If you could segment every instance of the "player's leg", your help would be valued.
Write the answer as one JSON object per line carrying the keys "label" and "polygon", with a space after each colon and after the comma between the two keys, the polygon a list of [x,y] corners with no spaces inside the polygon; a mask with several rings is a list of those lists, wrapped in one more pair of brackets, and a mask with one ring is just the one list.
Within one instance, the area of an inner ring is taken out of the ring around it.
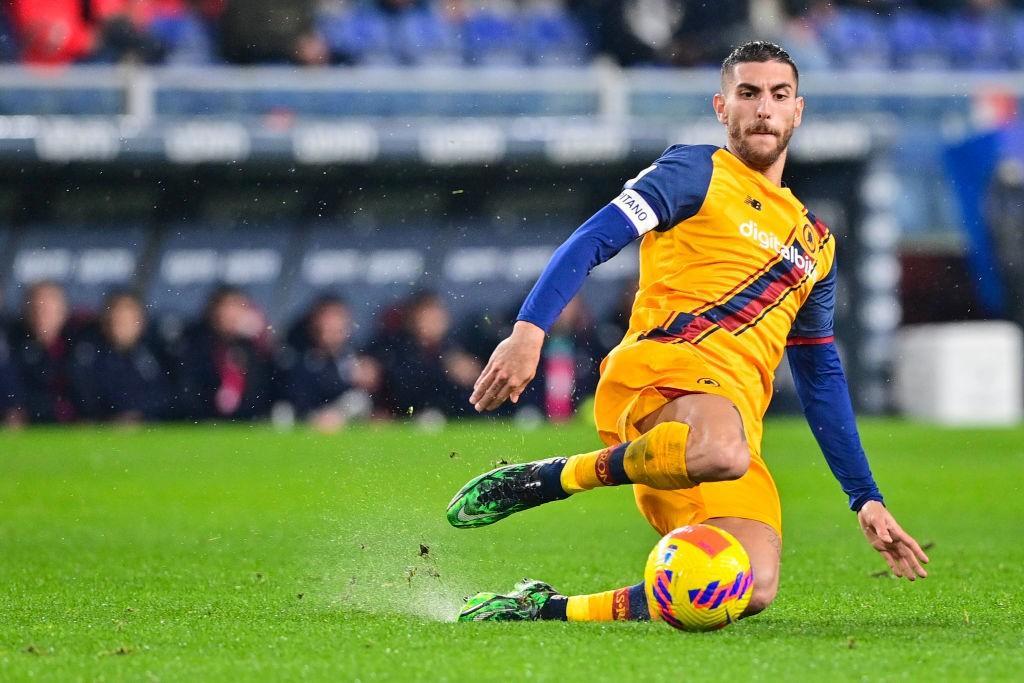
{"label": "player's leg", "polygon": [[651,619],[643,582],[611,591],[584,595],[566,596],[558,593],[549,584],[524,578],[509,594],[481,593],[468,598],[458,617],[459,621],[521,621],[544,620],[579,621],[645,621]]}
{"label": "player's leg", "polygon": [[707,519],[704,523],[718,527],[730,533],[740,541],[749,556],[754,579],[753,591],[750,601],[741,618],[751,616],[760,612],[767,608],[775,598],[778,587],[781,552],[781,540],[778,534],[771,526],[755,520],[729,517]]}
{"label": "player's leg", "polygon": [[572,456],[501,467],[471,480],[454,497],[448,507],[448,519],[453,526],[466,528],[488,525],[516,512],[602,486],[641,484],[660,490],[686,489],[703,482],[736,480],[745,473],[750,461],[750,453],[744,435],[742,418],[731,401],[719,395],[693,393],[678,397],[663,405],[637,425],[641,435],[631,441],[597,451]]}

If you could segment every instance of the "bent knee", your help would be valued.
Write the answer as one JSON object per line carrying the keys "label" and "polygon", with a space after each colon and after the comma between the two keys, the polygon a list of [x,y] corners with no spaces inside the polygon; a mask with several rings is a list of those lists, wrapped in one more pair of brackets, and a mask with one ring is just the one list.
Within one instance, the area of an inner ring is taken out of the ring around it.
{"label": "bent knee", "polygon": [[765,570],[762,570],[760,575],[755,574],[755,579],[750,600],[742,616],[747,617],[761,612],[768,608],[775,598],[778,590],[778,580],[777,573]]}
{"label": "bent knee", "polygon": [[708,443],[705,447],[707,451],[699,456],[703,465],[699,478],[703,481],[729,481],[738,479],[748,472],[750,461],[750,452],[746,442],[734,441],[721,441]]}

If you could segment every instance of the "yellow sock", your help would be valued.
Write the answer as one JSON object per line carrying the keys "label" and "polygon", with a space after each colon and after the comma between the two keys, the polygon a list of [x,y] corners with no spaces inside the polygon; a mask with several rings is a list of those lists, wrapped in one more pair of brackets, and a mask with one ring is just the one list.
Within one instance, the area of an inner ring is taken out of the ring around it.
{"label": "yellow sock", "polygon": [[560,483],[567,493],[572,494],[602,486],[642,483],[657,489],[670,490],[692,487],[694,483],[688,477],[685,460],[685,448],[690,426],[679,422],[665,422],[657,425],[650,431],[633,441],[613,447],[569,457],[560,475]]}
{"label": "yellow sock", "polygon": [[568,597],[566,608],[566,620],[571,622],[576,621],[650,620],[651,616],[644,591],[644,583],[595,594],[572,596]]}
{"label": "yellow sock", "polygon": [[689,426],[680,422],[664,422],[657,425],[651,430],[629,444],[626,450],[623,463],[627,475],[631,482],[644,484],[656,489],[671,490],[693,487],[694,483],[689,477],[686,469],[685,454],[686,443],[689,432]]}

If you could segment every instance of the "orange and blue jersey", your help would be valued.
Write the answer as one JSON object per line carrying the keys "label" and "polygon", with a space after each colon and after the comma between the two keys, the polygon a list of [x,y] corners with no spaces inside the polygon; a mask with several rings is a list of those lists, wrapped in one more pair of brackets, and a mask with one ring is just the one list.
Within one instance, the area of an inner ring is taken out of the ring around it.
{"label": "orange and blue jersey", "polygon": [[547,330],[580,287],[589,270],[612,257],[627,244],[641,237],[640,276],[625,344],[642,339],[660,343],[691,345],[713,367],[726,371],[753,412],[762,415],[771,399],[774,371],[787,347],[801,401],[829,464],[856,510],[868,500],[881,500],[860,445],[846,383],[833,342],[835,295],[835,239],[831,232],[787,188],[777,186],[726,149],[708,145],[697,146],[675,145],[628,183],[616,198],[580,227],[556,252],[517,316]]}

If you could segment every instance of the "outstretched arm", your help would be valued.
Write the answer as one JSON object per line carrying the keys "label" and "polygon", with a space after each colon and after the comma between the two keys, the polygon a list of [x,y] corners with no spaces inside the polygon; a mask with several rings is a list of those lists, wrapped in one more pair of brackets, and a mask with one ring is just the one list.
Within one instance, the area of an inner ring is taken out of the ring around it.
{"label": "outstretched arm", "polygon": [[847,383],[835,345],[830,339],[797,339],[792,339],[787,352],[798,395],[807,420],[832,472],[849,498],[851,509],[857,512],[859,524],[870,544],[879,552],[896,575],[913,581],[917,577],[926,577],[927,573],[920,563],[928,563],[928,558],[915,539],[904,531],[889,512],[875,483],[858,433]]}
{"label": "outstretched arm", "polygon": [[474,386],[470,401],[478,412],[495,409],[510,398],[514,403],[535,375],[545,335],[569,301],[575,296],[592,268],[610,259],[638,236],[638,231],[619,208],[610,204],[599,211],[572,234],[556,251],[522,306],[511,335],[498,345]]}

